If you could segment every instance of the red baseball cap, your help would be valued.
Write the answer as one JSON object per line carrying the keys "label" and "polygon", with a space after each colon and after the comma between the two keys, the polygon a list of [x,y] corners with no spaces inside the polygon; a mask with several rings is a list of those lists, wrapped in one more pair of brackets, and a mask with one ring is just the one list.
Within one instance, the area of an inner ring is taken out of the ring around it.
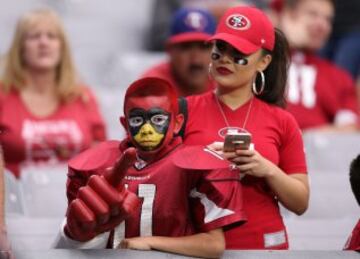
{"label": "red baseball cap", "polygon": [[255,52],[261,48],[271,51],[274,49],[275,35],[274,27],[272,23],[265,13],[255,7],[245,6],[229,8],[221,18],[216,31],[215,35],[210,38],[210,41],[217,40],[222,40],[228,43],[241,52],[245,54],[250,54]]}

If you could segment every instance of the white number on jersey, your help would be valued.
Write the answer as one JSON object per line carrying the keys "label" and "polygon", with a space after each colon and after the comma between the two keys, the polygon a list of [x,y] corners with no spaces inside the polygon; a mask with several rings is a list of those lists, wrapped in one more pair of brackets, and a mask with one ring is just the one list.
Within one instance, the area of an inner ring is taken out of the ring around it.
{"label": "white number on jersey", "polygon": [[[156,192],[156,186],[153,184],[139,184],[138,189],[138,197],[143,198],[142,209],[141,207],[140,230],[140,236],[152,236],[152,222],[153,204]],[[125,238],[125,225],[124,220],[120,225],[116,227],[114,235],[114,239],[113,246],[115,249],[119,245],[122,239]],[[127,188],[127,185],[124,186]]]}
{"label": "white number on jersey", "polygon": [[140,184],[138,188],[138,196],[143,198],[142,209],[141,208],[140,231],[140,236],[152,236],[152,220],[153,204],[155,196],[156,188],[157,187],[153,184]]}
{"label": "white number on jersey", "polygon": [[301,103],[304,107],[310,108],[314,107],[316,102],[316,98],[315,85],[317,73],[316,68],[313,66],[303,64],[299,65],[292,63],[289,68],[288,83],[288,87],[287,98],[288,102],[295,104]]}

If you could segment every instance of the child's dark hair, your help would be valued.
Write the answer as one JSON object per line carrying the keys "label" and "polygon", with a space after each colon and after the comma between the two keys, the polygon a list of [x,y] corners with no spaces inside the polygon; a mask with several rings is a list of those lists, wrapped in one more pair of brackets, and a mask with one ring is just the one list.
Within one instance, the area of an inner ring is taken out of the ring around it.
{"label": "child's dark hair", "polygon": [[360,207],[360,153],[351,163],[350,167],[350,171],[349,175],[350,177],[350,181],[351,187],[358,204],[359,204]]}
{"label": "child's dark hair", "polygon": [[[264,72],[265,78],[265,90],[258,98],[263,100],[268,103],[274,104],[285,108],[286,101],[285,100],[285,90],[286,86],[287,74],[288,69],[290,60],[290,54],[289,45],[286,38],[282,32],[282,31],[276,28],[275,31],[275,45],[273,51],[264,50],[264,55],[269,54],[273,57],[271,62]],[[261,78],[257,75],[256,85],[260,85]]]}

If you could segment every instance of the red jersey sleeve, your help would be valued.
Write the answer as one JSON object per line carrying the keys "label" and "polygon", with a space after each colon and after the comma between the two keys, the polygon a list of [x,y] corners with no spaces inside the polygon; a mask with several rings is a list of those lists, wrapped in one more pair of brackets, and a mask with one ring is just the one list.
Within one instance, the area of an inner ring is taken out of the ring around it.
{"label": "red jersey sleeve", "polygon": [[282,128],[281,140],[279,152],[279,167],[283,170],[288,174],[297,173],[306,173],[307,171],[305,155],[303,140],[301,131],[296,121],[292,115],[288,113],[285,113]]}
{"label": "red jersey sleeve", "polygon": [[344,71],[339,71],[337,78],[338,82],[342,86],[339,92],[340,96],[339,99],[342,100],[342,108],[348,109],[357,112],[356,90],[356,87],[354,82],[349,74]]}
{"label": "red jersey sleeve", "polygon": [[[339,125],[358,123],[358,108],[356,94],[356,88],[355,83],[348,72],[339,67],[334,65],[327,62],[321,62],[318,64],[322,65],[323,70],[318,72],[321,73],[326,74],[326,79],[327,85],[320,85],[322,91],[321,94],[323,95],[322,102],[324,109],[327,113],[330,118],[332,123]],[[327,92],[331,86],[331,93],[327,94]]]}
{"label": "red jersey sleeve", "polygon": [[243,208],[243,199],[241,185],[237,171],[231,171],[227,169],[219,169],[205,172],[204,176],[196,188],[192,190],[190,195],[191,199],[190,203],[192,207],[193,216],[199,231],[204,232],[227,226],[234,223],[241,223],[245,222],[246,218]]}

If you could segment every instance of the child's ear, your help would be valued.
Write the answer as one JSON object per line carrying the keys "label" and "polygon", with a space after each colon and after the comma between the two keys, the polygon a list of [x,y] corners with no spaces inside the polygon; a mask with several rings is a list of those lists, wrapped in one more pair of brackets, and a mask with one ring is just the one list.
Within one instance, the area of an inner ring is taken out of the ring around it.
{"label": "child's ear", "polygon": [[182,114],[178,114],[177,116],[176,114],[175,121],[174,133],[177,134],[180,132],[183,126],[184,122],[184,115]]}

